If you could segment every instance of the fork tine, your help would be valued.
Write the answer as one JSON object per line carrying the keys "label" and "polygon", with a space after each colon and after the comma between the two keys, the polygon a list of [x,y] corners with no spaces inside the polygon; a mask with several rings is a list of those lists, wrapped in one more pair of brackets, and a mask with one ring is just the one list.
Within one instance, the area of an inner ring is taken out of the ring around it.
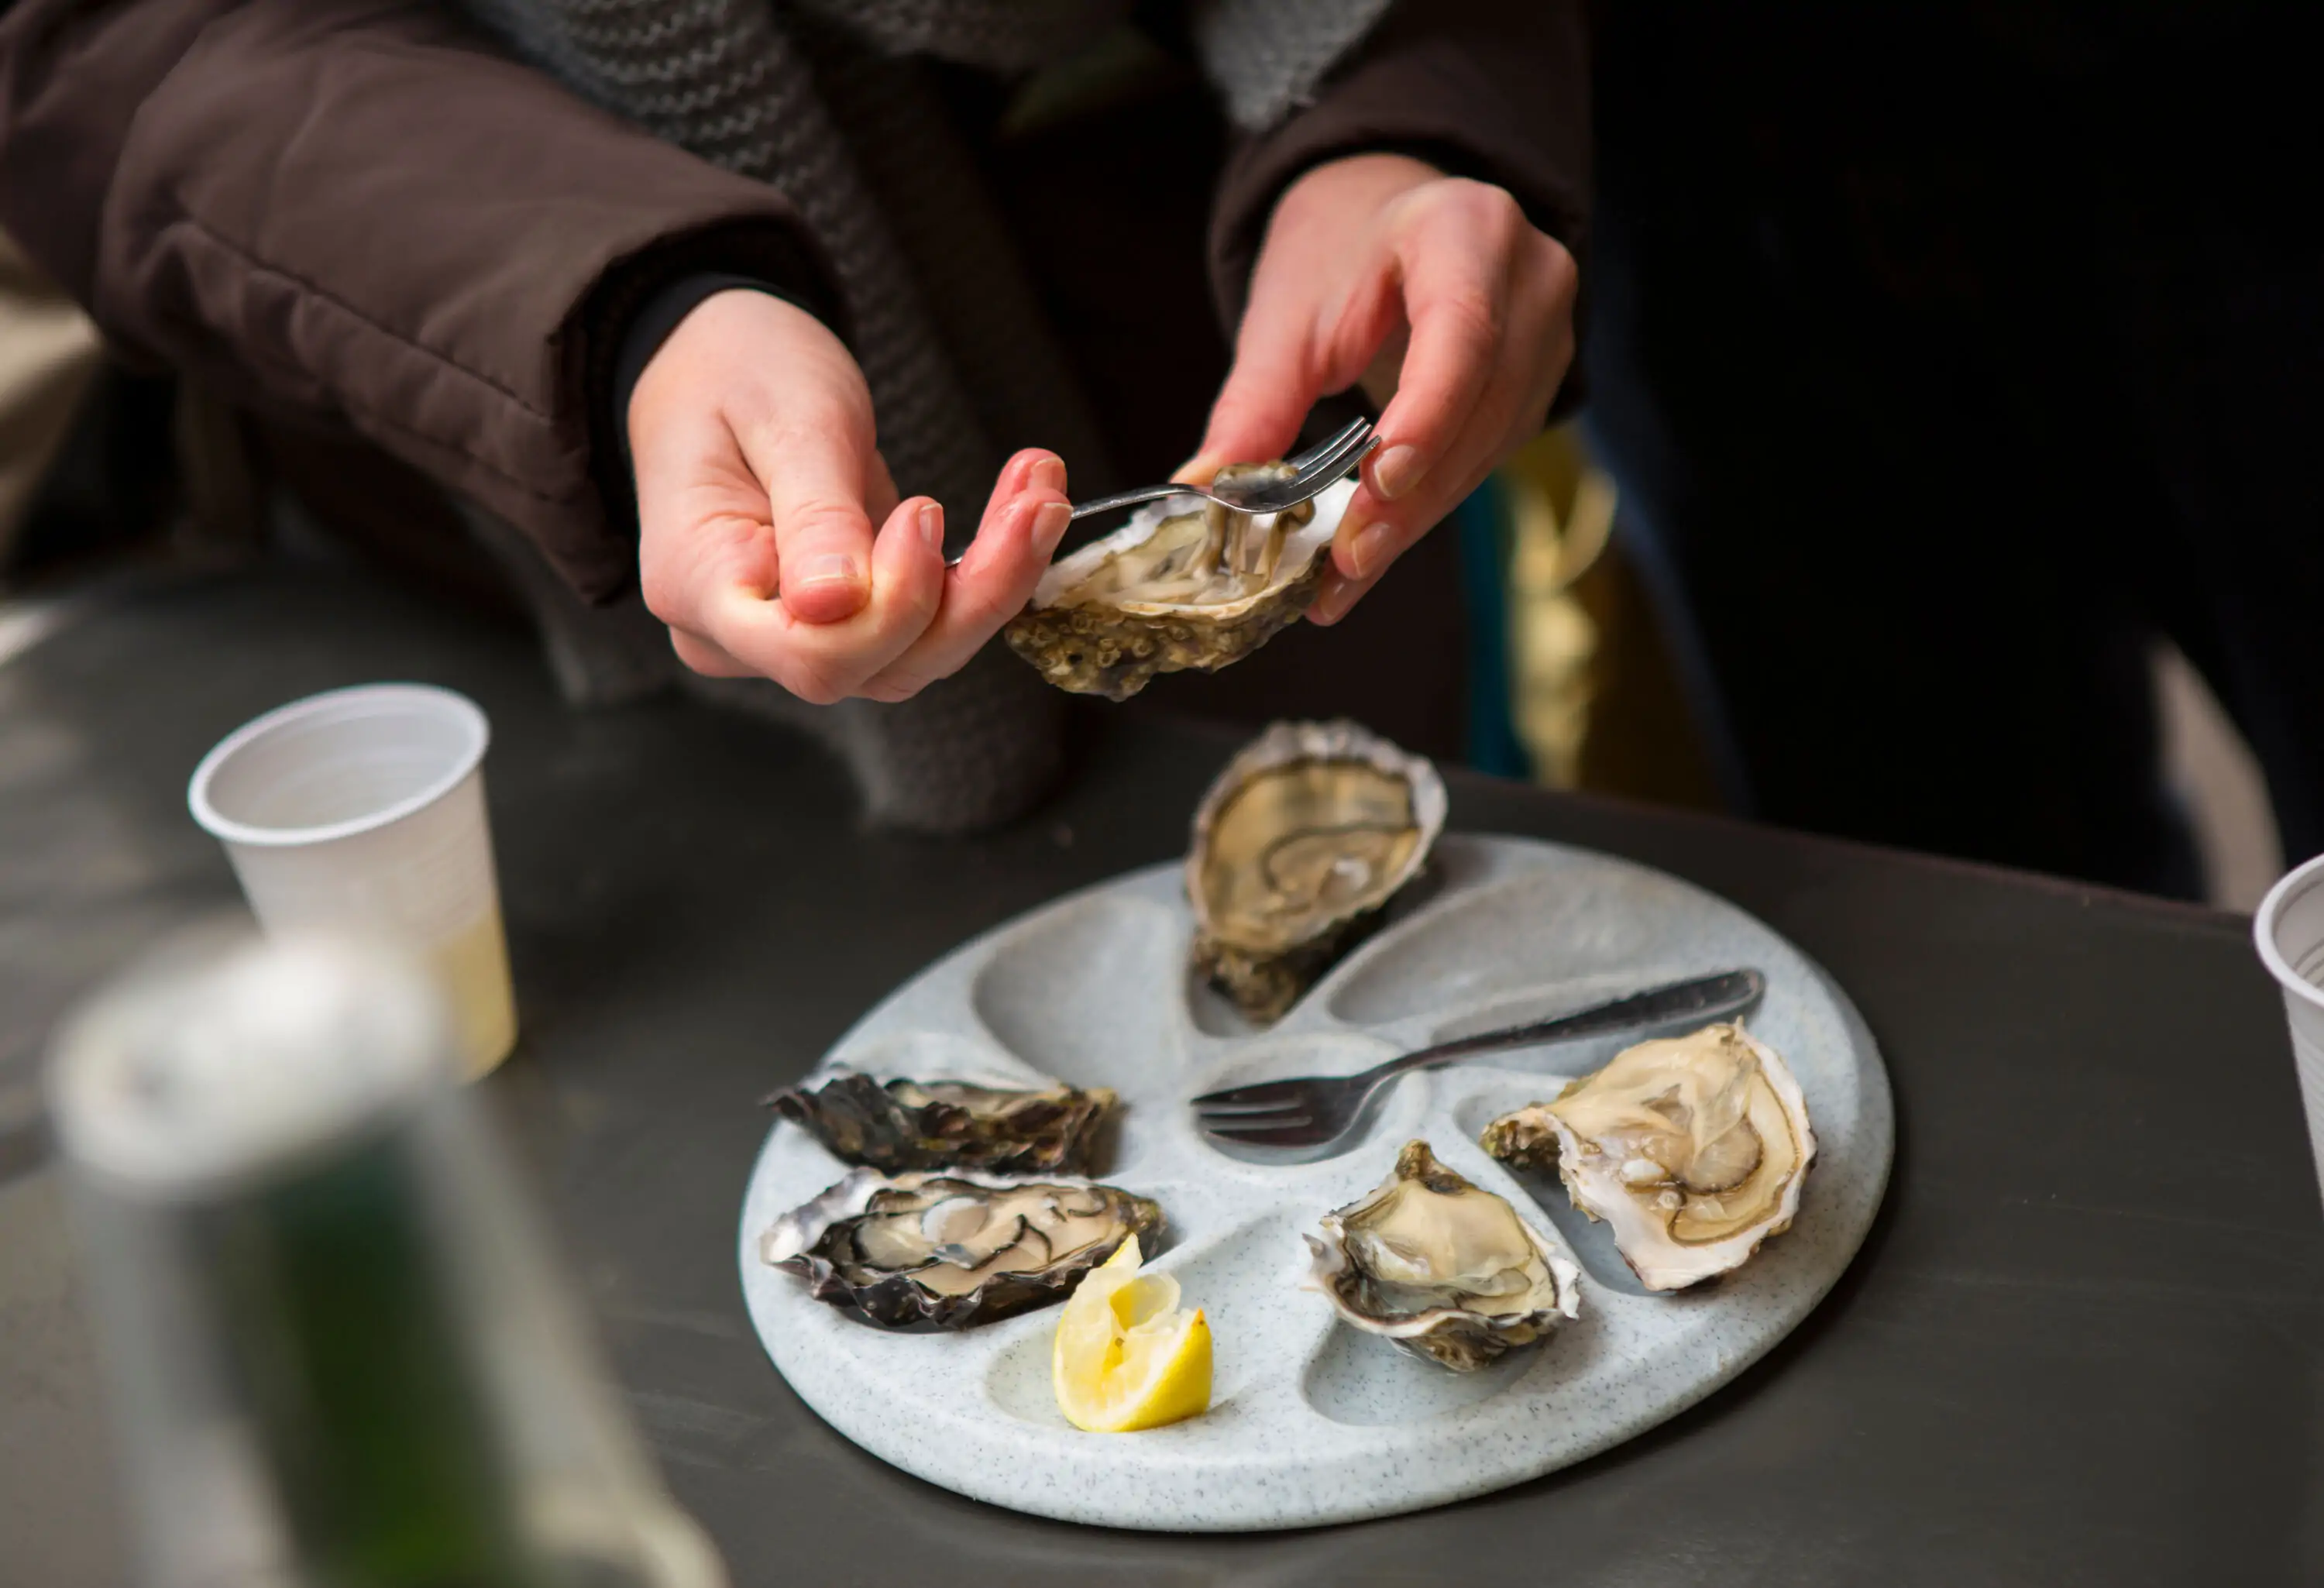
{"label": "fork tine", "polygon": [[[1293,470],[1293,481],[1275,487],[1275,491],[1288,490],[1301,501],[1314,494],[1309,487],[1315,477],[1327,475],[1336,481],[1376,440],[1369,420],[1359,419],[1312,449],[1287,460]],[[1194,487],[1165,484],[1120,493],[1073,505],[1070,516],[1075,520],[1178,494],[1207,494]],[[1254,505],[1272,499],[1274,492],[1263,491],[1243,500],[1245,511],[1267,512],[1278,510]]]}
{"label": "fork tine", "polygon": [[1250,1084],[1200,1095],[1190,1100],[1191,1106],[1200,1110],[1213,1106],[1229,1107],[1256,1103],[1277,1105],[1305,1096],[1308,1088],[1298,1079]]}
{"label": "fork tine", "polygon": [[1172,485],[1141,487],[1073,505],[1070,517],[1075,520],[1153,501],[1163,500],[1172,495],[1185,494],[1185,488]]}
{"label": "fork tine", "polygon": [[1228,1120],[1250,1118],[1290,1112],[1304,1106],[1304,1097],[1285,1097],[1217,1103],[1196,1103],[1194,1110],[1200,1120]]}
{"label": "fork tine", "polygon": [[1332,1139],[1331,1133],[1318,1131],[1312,1121],[1303,1118],[1295,1123],[1275,1126],[1267,1129],[1234,1130],[1205,1128],[1203,1133],[1217,1140],[1236,1146],[1285,1149],[1314,1147]]}
{"label": "fork tine", "polygon": [[1356,466],[1372,445],[1372,439],[1368,430],[1365,434],[1351,436],[1342,444],[1333,445],[1330,450],[1301,465],[1295,476],[1302,489],[1310,488],[1317,480],[1336,480]]}
{"label": "fork tine", "polygon": [[1204,1133],[1228,1138],[1269,1134],[1313,1126],[1317,1122],[1312,1110],[1295,1110],[1257,1118],[1202,1122],[1201,1128]]}
{"label": "fork tine", "polygon": [[1330,455],[1351,446],[1361,446],[1369,438],[1372,427],[1370,420],[1359,418],[1331,437],[1307,451],[1288,460],[1296,472],[1305,473]]}

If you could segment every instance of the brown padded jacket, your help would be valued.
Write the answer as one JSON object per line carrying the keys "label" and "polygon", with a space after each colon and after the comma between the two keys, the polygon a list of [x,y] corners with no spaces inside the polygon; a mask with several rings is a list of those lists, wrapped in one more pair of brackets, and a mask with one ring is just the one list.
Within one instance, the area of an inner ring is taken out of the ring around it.
{"label": "brown padded jacket", "polygon": [[[780,192],[720,171],[586,105],[426,0],[0,0],[0,225],[80,300],[125,358],[183,369],[217,394],[276,420],[353,432],[526,531],[583,595],[606,598],[635,574],[625,485],[608,486],[590,410],[591,374],[621,336],[620,312],[652,284],[698,271],[733,272],[829,298],[814,244]],[[1580,0],[1429,0],[1399,7],[1305,110],[1229,155],[1213,205],[1209,267],[1230,324],[1272,201],[1289,180],[1319,161],[1368,148],[1402,148],[1511,189],[1540,225],[1579,252],[1586,208],[1588,114]]]}

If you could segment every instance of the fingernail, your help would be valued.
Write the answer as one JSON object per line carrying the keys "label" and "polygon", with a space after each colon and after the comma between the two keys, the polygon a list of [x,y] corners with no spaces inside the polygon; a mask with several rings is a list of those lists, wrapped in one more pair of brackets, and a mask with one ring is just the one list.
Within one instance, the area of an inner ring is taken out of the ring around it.
{"label": "fingernail", "polygon": [[1031,484],[1041,490],[1064,492],[1066,481],[1065,469],[1061,460],[1054,457],[1047,457],[1039,460],[1034,465],[1030,474]]}
{"label": "fingernail", "polygon": [[918,524],[925,544],[931,550],[941,552],[943,534],[943,513],[938,504],[931,503],[923,505],[918,512]]}
{"label": "fingernail", "polygon": [[1410,445],[1399,445],[1385,449],[1373,466],[1373,489],[1384,500],[1396,500],[1418,484],[1425,472],[1425,466],[1416,448]]}
{"label": "fingernail", "polygon": [[1033,522],[1033,541],[1044,557],[1053,553],[1071,520],[1071,509],[1068,503],[1053,501],[1043,504],[1037,512]]}
{"label": "fingernail", "polygon": [[1321,626],[1329,626],[1336,623],[1344,614],[1346,605],[1355,586],[1342,581],[1332,582],[1309,608],[1305,617]]}
{"label": "fingernail", "polygon": [[814,585],[841,583],[853,585],[860,582],[861,575],[855,559],[848,555],[834,553],[809,559],[799,570],[794,584],[802,587]]}
{"label": "fingernail", "polygon": [[1366,578],[1373,572],[1388,551],[1392,529],[1386,522],[1375,522],[1362,529],[1350,543],[1349,550],[1353,577],[1358,579]]}

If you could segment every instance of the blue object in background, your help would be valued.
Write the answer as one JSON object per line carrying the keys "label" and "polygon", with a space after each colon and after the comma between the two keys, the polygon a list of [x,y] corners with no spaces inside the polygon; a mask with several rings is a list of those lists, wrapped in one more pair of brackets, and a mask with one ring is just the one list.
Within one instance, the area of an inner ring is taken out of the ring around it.
{"label": "blue object in background", "polygon": [[1464,735],[1467,763],[1479,771],[1525,780],[1532,775],[1531,761],[1516,733],[1513,711],[1506,575],[1509,515],[1508,496],[1498,474],[1490,476],[1454,509],[1443,529],[1458,534],[1467,648],[1467,720]]}

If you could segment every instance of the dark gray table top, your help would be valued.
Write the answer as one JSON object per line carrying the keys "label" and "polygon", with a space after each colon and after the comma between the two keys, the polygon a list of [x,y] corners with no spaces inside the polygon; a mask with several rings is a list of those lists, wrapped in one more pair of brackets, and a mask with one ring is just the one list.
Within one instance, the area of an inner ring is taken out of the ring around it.
{"label": "dark gray table top", "polygon": [[962,938],[1071,888],[1177,853],[1194,798],[1233,741],[1167,727],[1122,733],[1094,716],[1073,786],[1039,817],[986,840],[943,844],[860,832],[840,774],[800,741],[675,701],[590,717],[564,713],[526,645],[327,576],[268,574],[119,598],[0,669],[0,1584],[67,1588],[120,1581],[116,1499],[52,1180],[34,1137],[5,1133],[42,1033],[62,1005],[168,925],[234,899],[225,860],[184,816],[182,783],[204,747],[250,715],[309,690],[383,677],[438,680],[476,697],[496,728],[488,779],[527,1042],[487,1091],[535,1169],[637,1414],[676,1491],[723,1546],[739,1583],[1151,1583],[2031,1584],[2280,1583],[2324,1574],[2324,1235],[2281,1014],[2236,919],[2001,873],[1453,777],[1453,823],[1589,845],[1666,868],[1733,898],[1819,956],[1858,1003],[1886,1053],[1898,1100],[1898,1159],[1885,1212],[1847,1279],[1788,1343],[1697,1409],[1602,1458],[1495,1496],[1425,1514],[1314,1533],[1185,1538],[1074,1528],[973,1504],[895,1473],[834,1435],[788,1393],[750,1333],[732,1263],[739,1196],[767,1123],[753,1100],[803,1068],[888,988]]}

